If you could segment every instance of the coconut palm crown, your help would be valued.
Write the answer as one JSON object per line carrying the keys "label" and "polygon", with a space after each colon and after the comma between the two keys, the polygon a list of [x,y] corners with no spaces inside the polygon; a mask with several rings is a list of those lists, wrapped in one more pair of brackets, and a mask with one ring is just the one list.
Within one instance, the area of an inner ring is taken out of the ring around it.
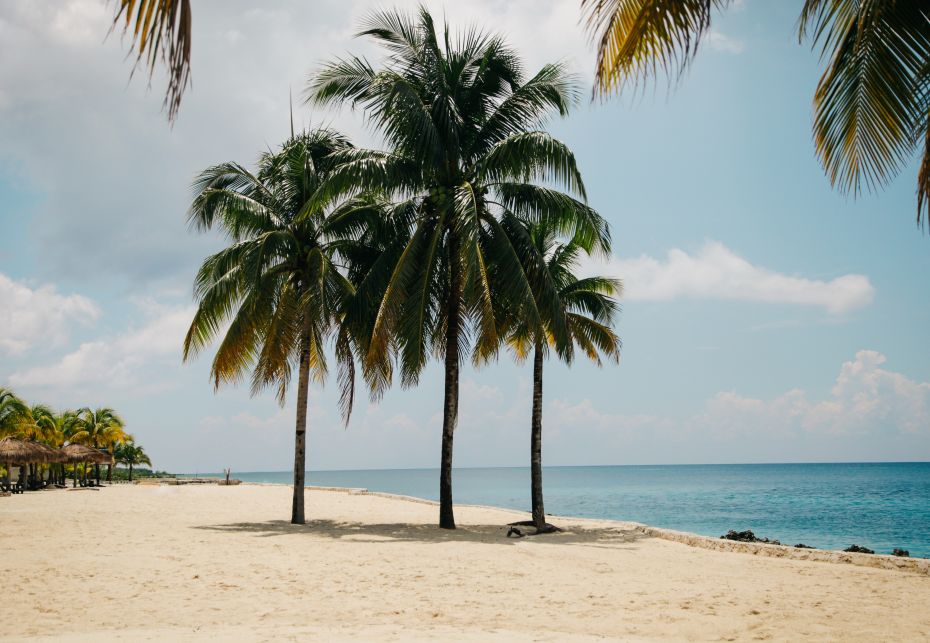
{"label": "coconut palm crown", "polygon": [[[393,200],[397,214],[407,218],[411,233],[396,245],[358,288],[372,304],[370,342],[365,348],[365,366],[386,364],[385,356],[395,349],[403,385],[414,385],[432,353],[444,361],[445,380],[440,487],[440,527],[453,528],[451,477],[452,443],[458,410],[459,361],[470,351],[477,362],[494,356],[501,342],[497,305],[507,299],[527,302],[527,313],[538,323],[548,317],[557,349],[570,354],[572,347],[564,317],[559,313],[556,290],[548,284],[545,265],[521,227],[521,220],[549,220],[562,231],[576,236],[585,248],[609,249],[607,223],[586,203],[584,185],[572,151],[541,128],[551,114],[566,115],[578,96],[577,86],[562,64],[548,64],[527,79],[518,54],[501,38],[473,28],[453,34],[447,24],[440,35],[429,12],[422,7],[414,14],[388,10],[370,14],[358,35],[372,39],[387,52],[378,68],[354,55],[329,63],[310,79],[307,100],[316,105],[344,105],[361,109],[374,129],[384,137],[385,151],[353,149],[340,154],[341,164],[316,198],[322,203],[347,193],[373,191]],[[380,387],[386,386],[392,373],[384,372]]]}

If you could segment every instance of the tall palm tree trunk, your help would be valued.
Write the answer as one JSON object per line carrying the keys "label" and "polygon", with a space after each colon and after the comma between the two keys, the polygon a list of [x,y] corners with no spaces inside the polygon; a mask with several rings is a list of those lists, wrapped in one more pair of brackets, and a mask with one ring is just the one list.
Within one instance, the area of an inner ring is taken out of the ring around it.
{"label": "tall palm tree trunk", "polygon": [[129,483],[133,481],[133,464],[130,460],[129,464],[128,479]]}
{"label": "tall palm tree trunk", "polygon": [[450,285],[448,305],[445,357],[444,406],[441,454],[440,493],[440,528],[455,529],[452,488],[453,438],[457,422],[459,387],[459,337],[461,320],[459,299],[461,287],[460,267],[458,261],[458,241],[454,232],[449,233],[449,259]]}
{"label": "tall palm tree trunk", "polygon": [[545,530],[546,524],[543,496],[542,473],[542,406],[543,384],[543,346],[541,341],[537,340],[534,351],[533,382],[533,395],[531,425],[531,495],[532,517],[535,528],[539,531]]}
{"label": "tall palm tree trunk", "polygon": [[[108,482],[112,482],[112,463],[108,463],[107,466],[106,481]],[[111,452],[111,456],[112,458],[112,454]]]}
{"label": "tall palm tree trunk", "polygon": [[306,433],[308,398],[310,347],[310,320],[308,316],[304,321],[304,325],[301,337],[301,347],[297,399],[295,442],[294,478],[292,512],[291,524],[305,524],[304,504],[306,459]]}

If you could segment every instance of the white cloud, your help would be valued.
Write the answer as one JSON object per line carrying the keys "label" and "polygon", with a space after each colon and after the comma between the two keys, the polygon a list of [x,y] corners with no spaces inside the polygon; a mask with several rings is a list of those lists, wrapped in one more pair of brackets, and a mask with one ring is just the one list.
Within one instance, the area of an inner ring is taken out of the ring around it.
{"label": "white cloud", "polygon": [[43,285],[35,289],[24,283],[15,281],[0,272],[0,351],[14,355],[21,354],[37,345],[56,346],[63,344],[69,336],[70,327],[76,324],[87,325],[99,318],[100,311],[96,304],[86,297],[74,294],[70,295],[59,294],[53,285]]}
{"label": "white cloud", "polygon": [[707,42],[711,49],[719,52],[731,54],[739,54],[744,51],[745,47],[743,42],[728,36],[718,31],[711,29],[705,36]]}
{"label": "white cloud", "polygon": [[[357,113],[306,109],[301,100],[308,76],[322,61],[350,52],[378,57],[383,53],[364,40],[352,38],[361,16],[383,5],[375,0],[347,2],[293,0],[257,5],[253,0],[225,0],[220,3],[199,3],[193,10],[193,86],[185,96],[178,122],[170,128],[160,110],[165,79],[158,71],[148,91],[145,69],[129,81],[133,60],[118,30],[106,38],[115,3],[104,0],[1,0],[0,11],[0,163],[16,169],[18,181],[43,197],[28,213],[45,274],[57,281],[64,279],[120,278],[139,283],[189,280],[199,260],[216,244],[209,235],[188,234],[185,215],[192,176],[207,166],[230,159],[250,165],[259,153],[287,138],[290,88],[293,92],[296,126],[331,124],[364,145],[377,144]],[[528,72],[534,72],[543,63],[566,58],[574,62],[573,69],[589,79],[593,62],[576,0],[476,0],[467,3],[425,2],[437,17],[446,16],[455,30],[473,24],[502,31],[526,59]],[[107,247],[106,252],[61,252],[61,247]],[[419,0],[397,0],[388,4],[415,10]]]}
{"label": "white cloud", "polygon": [[790,275],[752,264],[719,242],[707,242],[695,255],[678,248],[669,250],[664,261],[645,255],[627,259],[613,258],[606,266],[589,263],[585,266],[586,273],[606,272],[623,280],[625,300],[668,301],[685,298],[750,301],[820,307],[835,315],[843,314],[870,304],[874,297],[875,290],[867,276],[856,274],[848,274],[827,281]]}
{"label": "white cloud", "polygon": [[[31,368],[11,374],[8,380],[13,387],[33,387],[51,389],[79,389],[88,390],[102,387],[124,389],[143,386],[148,390],[169,384],[168,379],[154,380],[143,377],[144,371],[154,366],[180,363],[180,346],[193,314],[191,307],[168,307],[146,300],[135,303],[148,321],[138,328],[132,328],[116,336],[81,343],[77,349],[65,355],[55,363]],[[161,378],[170,378],[170,371],[162,371]]]}
{"label": "white cloud", "polygon": [[840,433],[867,432],[874,426],[890,425],[909,433],[926,433],[930,427],[930,382],[917,382],[902,375],[879,367],[887,361],[885,356],[875,351],[864,350],[857,353],[855,360],[844,363],[833,390],[831,399],[814,406],[805,419],[805,428],[814,429],[825,427]]}
{"label": "white cloud", "polygon": [[[575,444],[576,451],[604,454],[607,462],[622,462],[639,457],[687,462],[816,460],[827,461],[842,459],[868,460],[879,458],[902,460],[927,457],[930,452],[930,382],[915,381],[902,374],[881,368],[887,357],[875,351],[861,349],[852,360],[844,363],[828,396],[813,401],[804,390],[794,389],[769,399],[746,397],[734,391],[722,391],[709,398],[699,411],[685,418],[615,414],[599,411],[590,399],[573,402],[557,399],[547,406],[544,425],[554,438]],[[662,452],[657,451],[657,444],[663,445]]]}

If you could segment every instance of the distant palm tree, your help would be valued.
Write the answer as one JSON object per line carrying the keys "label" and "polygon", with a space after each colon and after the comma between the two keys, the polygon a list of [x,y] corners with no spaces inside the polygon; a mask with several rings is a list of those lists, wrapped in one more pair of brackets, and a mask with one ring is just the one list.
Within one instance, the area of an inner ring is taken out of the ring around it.
{"label": "distant palm tree", "polygon": [[[88,445],[98,450],[104,447],[111,448],[113,444],[119,441],[126,435],[124,430],[125,424],[122,418],[112,408],[102,408],[92,409],[85,407],[76,412],[70,437],[70,442]],[[100,481],[100,469],[99,464],[94,464],[94,476],[98,485]]]}
{"label": "distant palm tree", "polygon": [[168,83],[164,103],[170,122],[176,118],[184,91],[190,86],[190,73],[192,34],[192,17],[190,0],[117,0],[113,29],[123,22],[123,34],[131,36],[131,47],[136,53],[136,69],[141,65],[146,67],[150,78],[160,63],[165,66],[168,74]]}
{"label": "distant palm tree", "polygon": [[[330,63],[311,79],[308,101],[320,105],[348,105],[361,108],[386,140],[388,151],[352,150],[340,155],[343,162],[318,196],[321,202],[340,194],[371,190],[391,197],[412,231],[390,255],[392,259],[374,267],[359,290],[372,286],[373,324],[365,359],[368,369],[386,363],[386,355],[396,346],[403,385],[415,385],[431,353],[441,357],[445,368],[440,486],[440,528],[455,528],[452,499],[453,437],[458,415],[459,367],[472,339],[475,360],[487,359],[499,349],[496,306],[504,298],[531,301],[535,284],[538,301],[526,310],[537,320],[548,307],[556,345],[562,350],[571,350],[566,324],[558,315],[556,291],[545,288],[545,267],[540,257],[531,262],[532,245],[519,226],[519,217],[556,220],[563,231],[577,232],[579,241],[589,247],[610,245],[607,224],[584,201],[584,185],[571,150],[541,129],[541,122],[553,112],[565,116],[579,92],[562,64],[547,64],[534,76],[525,80],[519,56],[502,39],[474,29],[437,36],[432,16],[422,6],[416,15],[390,10],[369,15],[359,36],[369,36],[389,52],[384,64],[376,70],[364,59],[353,56]],[[577,199],[556,189],[553,185],[573,192]],[[381,386],[386,386],[390,373],[384,372]]]}
{"label": "distant palm tree", "polygon": [[294,365],[298,371],[292,523],[304,524],[305,450],[309,379],[323,380],[327,374],[326,343],[334,335],[343,393],[343,412],[347,418],[351,408],[353,377],[352,337],[340,324],[346,299],[354,293],[354,287],[340,271],[337,252],[346,230],[356,229],[359,209],[352,202],[324,208],[312,199],[333,168],[332,154],[350,147],[347,139],[331,130],[319,129],[293,137],[278,152],[262,154],[255,174],[236,163],[225,163],[209,168],[199,175],[194,185],[196,195],[190,209],[190,223],[199,230],[221,228],[233,244],[205,260],[195,280],[195,294],[199,305],[184,342],[184,360],[190,359],[208,346],[229,320],[210,370],[215,385],[239,381],[251,369],[253,395],[271,384],[276,387],[278,400],[283,404]]}
{"label": "distant palm tree", "polygon": [[29,410],[28,405],[19,398],[15,394],[12,390],[6,388],[0,387],[0,438],[12,435],[17,435],[21,432],[23,423],[28,422]]}
{"label": "distant palm tree", "polygon": [[27,420],[21,428],[19,437],[25,440],[39,441],[44,443],[51,444],[55,438],[55,431],[56,427],[54,419],[56,414],[51,408],[43,404],[35,404],[28,408]]}
{"label": "distant palm tree", "polygon": [[[66,440],[66,431],[72,416],[69,412],[57,413],[46,405],[38,404],[30,407],[30,429],[24,437],[41,442],[55,448],[60,448]],[[48,464],[51,482],[61,482],[64,478],[64,465],[56,463]]]}
{"label": "distant palm tree", "polygon": [[[615,361],[619,359],[620,339],[611,326],[619,308],[614,297],[621,295],[622,287],[618,280],[602,277],[577,278],[573,272],[584,247],[575,238],[563,243],[557,229],[545,223],[527,225],[527,233],[538,253],[545,257],[547,272],[558,293],[559,304],[562,308],[570,337],[588,358],[601,366],[601,355]],[[543,366],[546,355],[553,346],[553,335],[545,322],[541,325],[529,323],[522,310],[517,309],[510,319],[507,342],[520,362],[533,353],[533,392],[531,422],[531,492],[532,524],[539,533],[555,530],[546,521],[543,497],[542,474],[542,434]],[[571,353],[564,358],[571,362]]]}
{"label": "distant palm tree", "polygon": [[132,439],[117,445],[115,452],[115,458],[118,463],[127,465],[129,470],[128,475],[128,481],[133,482],[133,466],[143,464],[153,465],[149,457],[141,446],[136,445]]}
{"label": "distant palm tree", "polygon": [[[919,152],[922,158],[917,187],[917,224],[921,225],[924,212],[930,217],[930,20],[930,4],[925,0],[804,0],[799,23],[799,38],[811,37],[829,62],[814,95],[814,136],[817,153],[833,186],[857,195],[863,187],[872,190],[886,184]],[[595,92],[605,96],[630,84],[637,85],[663,71],[678,77],[693,59],[702,38],[710,29],[713,11],[729,7],[731,0],[582,0],[582,6],[598,44]]]}
{"label": "distant palm tree", "polygon": [[[61,412],[57,412],[43,419],[44,427],[45,442],[50,445],[56,448],[61,448],[69,438],[73,429],[77,416],[75,412],[70,410],[66,410]],[[58,464],[59,479],[58,482],[63,485],[66,481],[65,464]]]}

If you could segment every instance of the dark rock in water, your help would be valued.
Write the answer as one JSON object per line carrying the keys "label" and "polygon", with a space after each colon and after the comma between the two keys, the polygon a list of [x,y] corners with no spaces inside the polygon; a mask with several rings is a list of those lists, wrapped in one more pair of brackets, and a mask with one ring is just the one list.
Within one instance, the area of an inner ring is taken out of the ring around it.
{"label": "dark rock in water", "polygon": [[730,529],[727,534],[721,536],[720,538],[733,541],[741,542],[760,543],[764,543],[780,545],[780,541],[757,537],[751,530],[747,530],[739,532]]}
{"label": "dark rock in water", "polygon": [[897,548],[893,549],[892,555],[899,557],[909,557],[909,552],[910,551]]}
{"label": "dark rock in water", "polygon": [[869,549],[865,547],[854,544],[844,550],[845,552],[854,553],[875,554],[874,550]]}
{"label": "dark rock in water", "polygon": [[804,549],[816,549],[815,547],[807,545],[802,543],[799,543],[794,545],[795,548]]}

